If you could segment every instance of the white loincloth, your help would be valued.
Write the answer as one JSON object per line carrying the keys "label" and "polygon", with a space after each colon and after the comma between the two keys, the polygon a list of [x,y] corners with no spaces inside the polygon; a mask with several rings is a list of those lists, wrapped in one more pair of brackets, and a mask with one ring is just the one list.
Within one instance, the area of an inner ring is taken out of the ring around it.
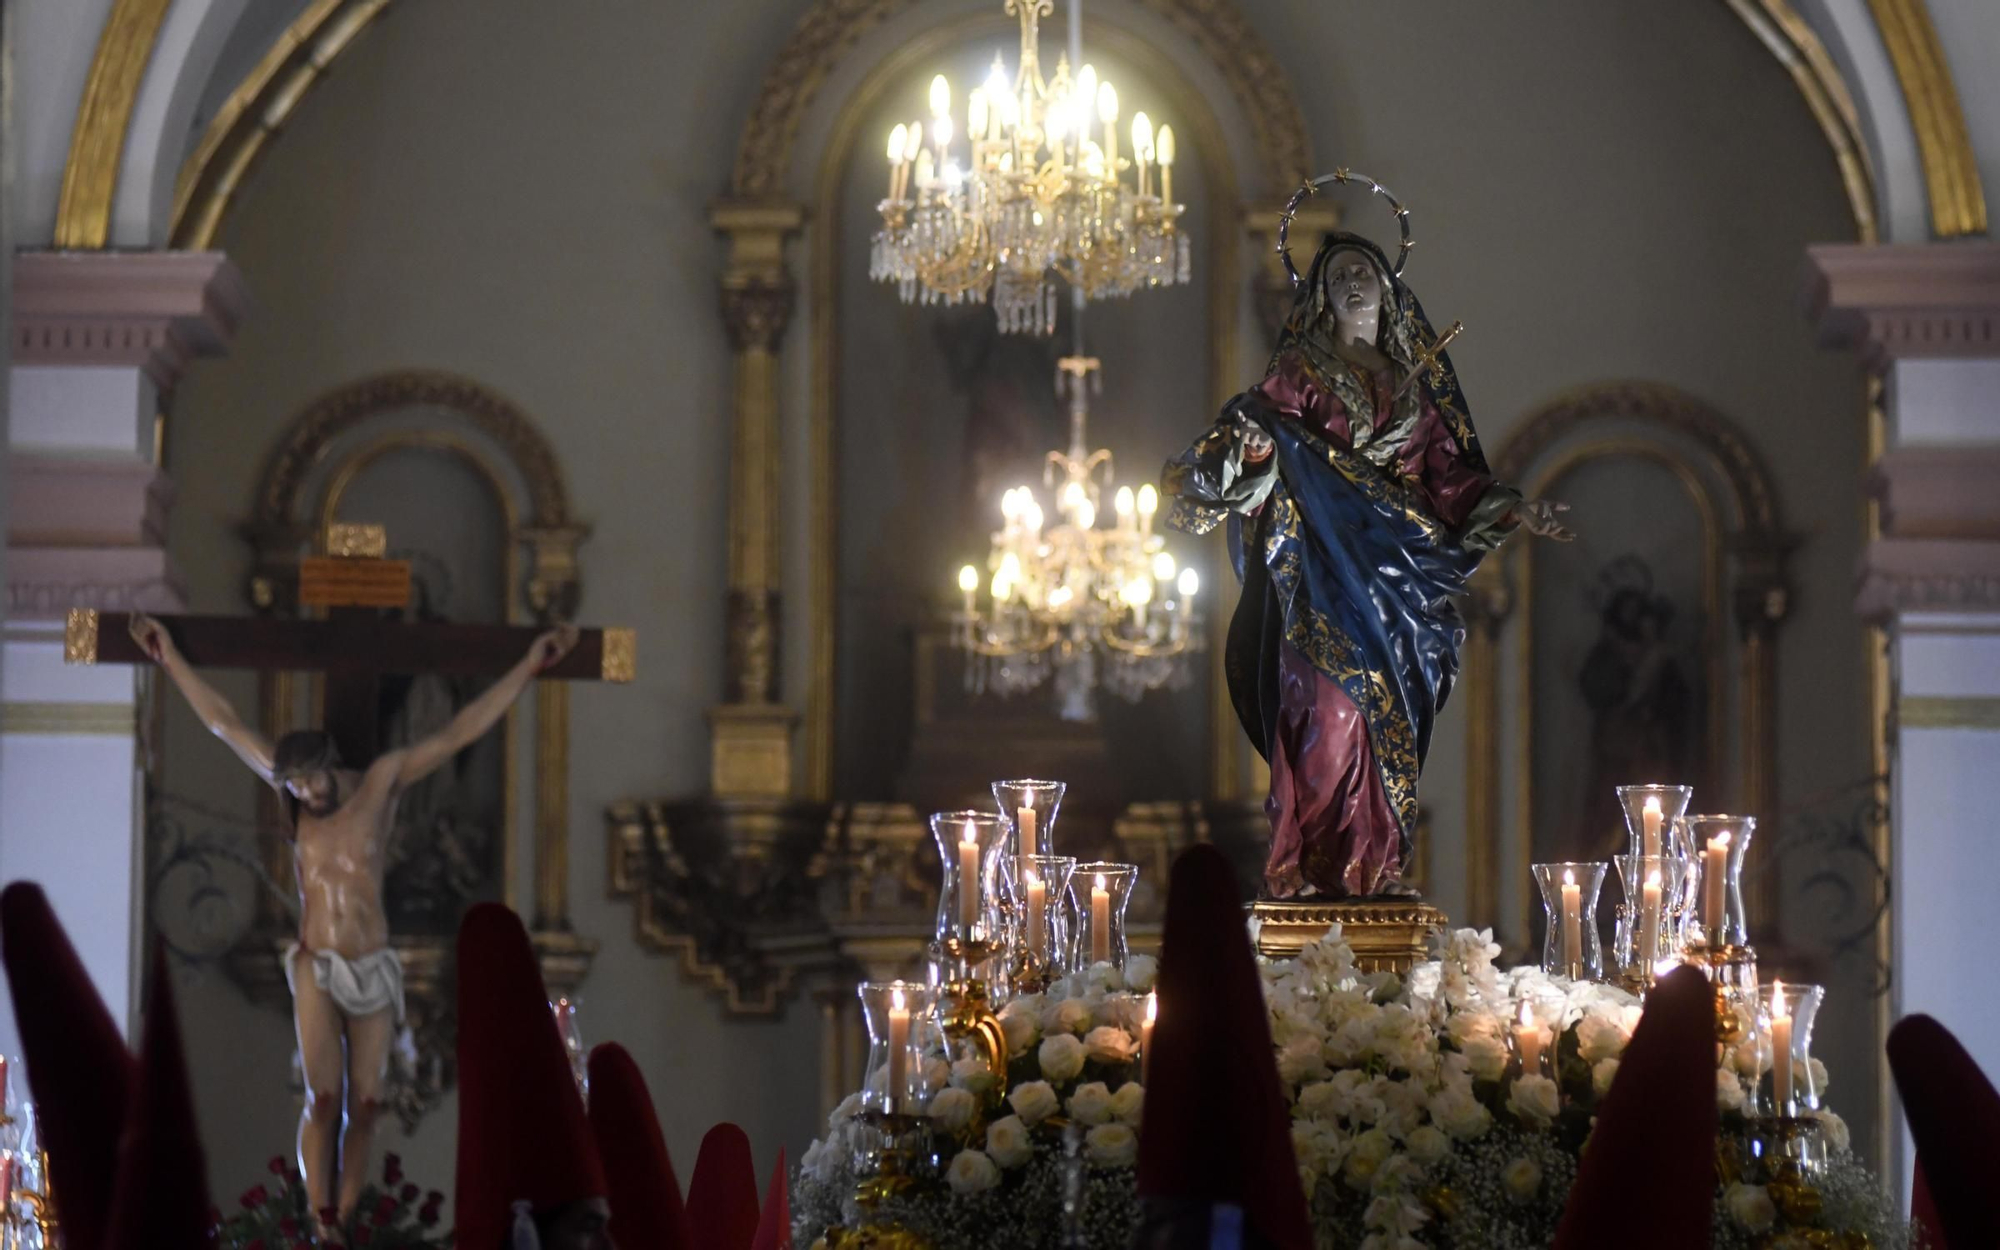
{"label": "white loincloth", "polygon": [[[310,950],[314,983],[328,994],[349,1018],[362,1017],[393,1007],[395,1022],[402,1023],[405,1014],[403,969],[398,954],[391,948],[383,948],[351,961],[333,951]],[[296,997],[295,955],[303,948],[297,943],[290,943],[283,956],[288,986]]]}

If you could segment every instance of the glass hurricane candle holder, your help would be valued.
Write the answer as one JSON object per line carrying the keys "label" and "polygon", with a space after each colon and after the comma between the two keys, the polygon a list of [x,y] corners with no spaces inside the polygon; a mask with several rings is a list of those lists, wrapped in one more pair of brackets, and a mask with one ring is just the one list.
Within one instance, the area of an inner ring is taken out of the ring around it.
{"label": "glass hurricane candle holder", "polygon": [[934,1013],[937,991],[918,982],[864,982],[857,988],[870,1045],[862,1085],[862,1107],[889,1116],[916,1114],[926,1103],[929,1090],[924,1074],[928,1046],[935,1036]]}
{"label": "glass hurricane candle holder", "polygon": [[1624,814],[1629,836],[1628,854],[1636,856],[1658,856],[1670,853],[1674,822],[1686,814],[1693,792],[1691,786],[1651,783],[1640,785],[1623,785],[1615,788]]}
{"label": "glass hurricane candle holder", "polygon": [[939,812],[931,817],[931,828],[940,853],[942,879],[935,935],[944,953],[957,970],[953,975],[972,975],[972,970],[1002,949],[1003,937],[1000,912],[992,885],[996,860],[1005,844],[1010,825],[995,813],[968,811]]}
{"label": "glass hurricane candle holder", "polygon": [[1127,957],[1125,914],[1138,874],[1137,865],[1105,862],[1077,863],[1070,884],[1070,891],[1078,922],[1072,969],[1081,971],[1097,963],[1108,962],[1122,971]]}
{"label": "glass hurricane candle holder", "polygon": [[1018,923],[1012,963],[1012,984],[1016,992],[1039,993],[1050,981],[1070,971],[1071,933],[1067,901],[1077,864],[1075,858],[1047,855],[1020,855],[1010,876]]}
{"label": "glass hurricane candle holder", "polygon": [[1534,1007],[1527,999],[1522,999],[1515,1020],[1509,1025],[1507,1041],[1512,1055],[1512,1065],[1516,1076],[1539,1076],[1554,1079],[1555,1073],[1557,1035],[1555,1030],[1541,1020]]}
{"label": "glass hurricane candle holder", "polygon": [[1012,827],[1007,852],[1009,856],[1055,855],[1054,827],[1066,789],[1065,782],[1022,779],[991,782],[991,789],[1000,812]]}
{"label": "glass hurricane candle holder", "polygon": [[1640,986],[1649,985],[1662,962],[1678,961],[1681,948],[1676,920],[1678,903],[1685,884],[1684,861],[1678,854],[1655,856],[1625,855],[1614,857],[1626,899],[1621,909],[1621,936],[1617,950],[1617,964],[1623,980]]}
{"label": "glass hurricane candle holder", "polygon": [[1748,929],[1741,887],[1742,870],[1756,823],[1755,817],[1728,815],[1684,815],[1676,824],[1678,834],[1698,867],[1698,887],[1691,908],[1693,923],[1700,926],[1700,940],[1712,951],[1748,946]]}
{"label": "glass hurricane candle holder", "polygon": [[1822,986],[1774,981],[1768,994],[1758,994],[1757,1040],[1760,1071],[1756,1099],[1760,1135],[1768,1152],[1811,1173],[1825,1165],[1827,1148],[1815,1113],[1821,1106],[1821,1083],[1815,1076],[1811,1054],[1811,1041],[1816,1015],[1825,995]]}
{"label": "glass hurricane candle holder", "polygon": [[1531,866],[1541,890],[1547,916],[1542,967],[1545,972],[1579,981],[1603,977],[1602,945],[1596,922],[1598,900],[1607,870],[1603,863],[1559,862]]}

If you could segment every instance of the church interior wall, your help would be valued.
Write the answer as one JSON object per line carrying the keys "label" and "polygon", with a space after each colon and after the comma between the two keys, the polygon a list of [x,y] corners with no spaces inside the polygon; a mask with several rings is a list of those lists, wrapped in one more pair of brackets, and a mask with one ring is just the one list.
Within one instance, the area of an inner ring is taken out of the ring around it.
{"label": "church interior wall", "polygon": [[[235,534],[263,457],[289,418],[326,389],[387,368],[442,368],[479,379],[531,413],[554,443],[591,536],[582,549],[585,620],[640,628],[640,679],[633,687],[580,687],[572,696],[570,916],[602,946],[582,993],[585,1039],[625,1041],[647,1072],[685,1177],[702,1129],[721,1117],[745,1123],[765,1171],[780,1143],[796,1155],[816,1124],[816,1019],[806,1003],[774,1022],[728,1020],[664,958],[636,946],[629,905],[606,898],[601,811],[613,798],[698,792],[706,778],[705,709],[719,698],[730,366],[714,298],[720,251],[705,220],[761,74],[804,5],[586,6],[551,21],[541,5],[433,0],[405,6],[358,43],[266,154],[218,241],[247,275],[257,303],[226,361],[198,366],[177,395],[166,452],[180,495],[169,537],[196,612],[241,612],[249,551]],[[1520,414],[1570,386],[1618,377],[1669,380],[1732,415],[1775,464],[1792,524],[1805,538],[1791,565],[1799,594],[1781,639],[1779,803],[1794,806],[1866,772],[1868,726],[1848,580],[1860,539],[1861,378],[1849,359],[1818,352],[1795,306],[1800,247],[1854,234],[1824,141],[1791,84],[1723,5],[1667,10],[1566,0],[1538,7],[1538,21],[1469,6],[1304,6],[1245,0],[1249,19],[1292,76],[1321,165],[1352,164],[1388,182],[1417,212],[1411,278],[1434,316],[1470,327],[1453,352],[1489,450]],[[190,1049],[217,1193],[248,1183],[290,1137],[286,1020],[246,1001],[217,969],[183,973]],[[20,71],[24,184],[22,238],[47,237],[54,185],[32,171],[60,165],[63,135],[105,4],[25,4],[22,37],[53,53]],[[165,786],[249,816],[252,786],[177,701],[169,701]],[[1463,704],[1446,709],[1425,779],[1438,863],[1463,860]],[[1852,969],[1836,971],[1821,1047],[1836,1072],[1872,1081],[1864,990]],[[1163,367],[1141,406],[1192,434],[1212,417],[1212,398]],[[449,1177],[450,1101],[399,1149],[416,1179]],[[786,501],[790,697],[804,601],[800,491]],[[1933,5],[1953,52],[1999,30],[1966,3]],[[924,333],[882,335],[876,367],[889,378],[916,376]],[[802,405],[786,410],[788,483],[801,480]],[[1148,334],[1096,328],[1135,359],[1111,370],[1139,374]],[[797,316],[784,360],[793,395],[809,378]],[[885,291],[846,292],[850,317],[884,306]],[[1794,913],[1787,935],[1806,945],[1821,934],[1816,920]],[[1968,91],[1976,136],[2000,117]],[[1352,225],[1382,236],[1388,220],[1357,207]],[[1442,903],[1460,908],[1463,886],[1445,871]],[[1870,1140],[1864,1104],[1850,1109],[1857,1143]],[[1154,397],[1178,392],[1185,412],[1168,418]],[[1121,467],[1146,473],[1147,449],[1137,446]],[[224,686],[244,706],[255,685],[235,679]],[[1132,319],[1175,315],[1168,301]],[[1196,229],[1234,228],[1219,212]]]}

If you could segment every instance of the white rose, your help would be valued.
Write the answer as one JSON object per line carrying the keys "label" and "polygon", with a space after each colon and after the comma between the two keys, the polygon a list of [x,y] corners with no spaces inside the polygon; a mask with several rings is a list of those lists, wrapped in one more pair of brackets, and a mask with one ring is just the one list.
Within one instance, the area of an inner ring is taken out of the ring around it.
{"label": "white rose", "polygon": [[1620,1064],[1620,1060],[1613,1058],[1598,1061],[1592,1068],[1592,1088],[1600,1099],[1608,1094]]}
{"label": "white rose", "polygon": [[1552,1079],[1536,1075],[1528,1075],[1515,1080],[1509,1092],[1507,1107],[1518,1117],[1536,1126],[1546,1125],[1560,1113],[1560,1099],[1558,1087]]}
{"label": "white rose", "polygon": [[1461,1141],[1473,1140],[1485,1134],[1492,1125],[1491,1113],[1474,1097],[1469,1089],[1453,1087],[1440,1092],[1431,1099],[1430,1112],[1439,1127],[1452,1137]]}
{"label": "white rose", "polygon": [[1837,1153],[1847,1153],[1851,1146],[1850,1132],[1844,1120],[1835,1112],[1824,1108],[1814,1113],[1819,1122],[1822,1133],[1828,1145]]}
{"label": "white rose", "polygon": [[1281,1078],[1294,1085],[1327,1076],[1327,1068],[1321,1045],[1315,1036],[1302,1036],[1287,1044],[1277,1057]]}
{"label": "white rose", "polygon": [[1830,1082],[1830,1075],[1824,1063],[1816,1057],[1809,1059],[1808,1065],[1814,1091],[1820,1096],[1824,1096]]}
{"label": "white rose", "polygon": [[829,1126],[837,1128],[843,1126],[860,1115],[864,1107],[864,1099],[860,1093],[852,1093],[842,1100],[829,1117]]}
{"label": "white rose", "polygon": [[1758,1039],[1751,1036],[1738,1045],[1730,1056],[1730,1060],[1737,1071],[1754,1082],[1760,1074],[1769,1064],[1769,1060],[1762,1054]]}
{"label": "white rose", "polygon": [[1475,1037],[1484,1037],[1500,1040],[1503,1035],[1503,1028],[1498,1017],[1489,1012],[1473,1010],[1462,1010],[1453,1013],[1448,1019],[1446,1025],[1447,1036],[1463,1050],[1468,1039]]}
{"label": "white rose", "polygon": [[1143,954],[1130,955],[1125,963],[1124,976],[1126,986],[1135,993],[1143,994],[1153,989],[1157,978],[1158,964],[1156,957]]}
{"label": "white rose", "polygon": [[1402,1235],[1383,1233],[1370,1233],[1360,1244],[1358,1250],[1428,1250],[1424,1243],[1414,1238]]}
{"label": "white rose", "polygon": [[1044,1009],[1040,1023],[1043,1032],[1048,1035],[1067,1034],[1081,1035],[1090,1027],[1092,1016],[1090,1005],[1085,999],[1072,997],[1051,1004]]}
{"label": "white rose", "polygon": [[999,1165],[1010,1170],[1025,1165],[1033,1156],[1033,1146],[1028,1128],[1019,1116],[1007,1116],[988,1124],[985,1141],[987,1154]]}
{"label": "white rose", "polygon": [[1725,1194],[1725,1206],[1731,1217],[1739,1224],[1753,1232],[1760,1232],[1770,1228],[1775,1221],[1777,1212],[1774,1204],[1764,1187],[1739,1183],[1730,1186]]}
{"label": "white rose", "polygon": [[1542,1181],[1542,1170],[1537,1162],[1524,1158],[1515,1158],[1502,1169],[1501,1179],[1509,1197],[1517,1202],[1525,1203],[1532,1200],[1540,1190]]}
{"label": "white rose", "polygon": [[1724,1112],[1742,1111],[1746,1100],[1746,1092],[1741,1080],[1734,1071],[1724,1068],[1717,1071],[1716,1084],[1716,1093],[1718,1109]]}
{"label": "white rose", "polygon": [[1103,1082],[1092,1082],[1081,1086],[1067,1100],[1067,1108],[1071,1119],[1086,1125],[1101,1125],[1112,1119],[1111,1094]]}
{"label": "white rose", "polygon": [[1601,1060],[1615,1058],[1621,1055],[1629,1039],[1619,1020],[1602,1015],[1592,1014],[1584,1016],[1577,1024],[1578,1053],[1586,1063],[1594,1064]]}
{"label": "white rose", "polygon": [[1387,1133],[1379,1129],[1371,1129],[1354,1138],[1344,1164],[1343,1174],[1348,1183],[1357,1189],[1368,1190],[1376,1173],[1394,1152],[1394,1143]]}
{"label": "white rose", "polygon": [[1081,1073],[1085,1060],[1085,1048],[1076,1036],[1069,1033],[1059,1033],[1044,1039],[1036,1054],[1042,1075],[1051,1081],[1060,1083],[1069,1081]]}
{"label": "white rose", "polygon": [[1031,1125],[1037,1124],[1060,1109],[1060,1101],[1051,1085],[1044,1080],[1020,1084],[1008,1096],[1007,1101],[1025,1124]]}
{"label": "white rose", "polygon": [[1129,1062],[1137,1056],[1137,1041],[1121,1027],[1103,1026],[1091,1030],[1083,1039],[1087,1058],[1102,1063],[1120,1064]]}
{"label": "white rose", "polygon": [[1430,1218],[1425,1208],[1399,1194],[1385,1193],[1373,1199],[1364,1213],[1364,1224],[1386,1236],[1407,1236],[1421,1228]]}
{"label": "white rose", "polygon": [[1030,1013],[1001,1014],[1000,1022],[1005,1038],[1009,1054],[1024,1054],[1034,1046],[1040,1035],[1039,1021]]}
{"label": "white rose", "polygon": [[940,1058],[932,1058],[925,1061],[923,1068],[923,1077],[926,1087],[934,1091],[949,1084],[952,1070],[950,1062]]}
{"label": "white rose", "polygon": [[1452,1150],[1449,1138],[1437,1128],[1430,1125],[1423,1125],[1410,1133],[1406,1140],[1406,1146],[1411,1156],[1426,1166],[1436,1165]]}
{"label": "white rose", "polygon": [[1085,1154],[1090,1163],[1099,1167],[1128,1168],[1137,1160],[1138,1138],[1131,1128],[1123,1124],[1111,1123],[1091,1128],[1085,1138]]}
{"label": "white rose", "polygon": [[984,1096],[995,1089],[998,1081],[991,1068],[982,1059],[968,1058],[959,1060],[952,1065],[951,1084],[978,1096]]}
{"label": "white rose", "polygon": [[955,1133],[963,1129],[970,1121],[977,1109],[978,1102],[969,1091],[956,1087],[946,1087],[933,1096],[928,1107],[928,1115],[948,1131]]}
{"label": "white rose", "polygon": [[1507,1047],[1497,1038],[1481,1036],[1472,1036],[1463,1043],[1463,1052],[1469,1063],[1469,1070],[1475,1079],[1486,1081],[1497,1081],[1504,1075],[1509,1063],[1510,1057]]}
{"label": "white rose", "polygon": [[954,1193],[964,1197],[996,1187],[1000,1180],[1000,1173],[992,1158],[979,1150],[964,1150],[954,1157],[948,1169],[947,1180]]}
{"label": "white rose", "polygon": [[1346,1091],[1331,1081],[1320,1081],[1307,1084],[1299,1094],[1296,1105],[1299,1111],[1308,1118],[1332,1120],[1344,1117],[1351,1104],[1351,1092]]}
{"label": "white rose", "polygon": [[1130,1081],[1121,1086],[1111,1099],[1111,1114],[1116,1121],[1136,1128],[1140,1125],[1143,1114],[1144,1087],[1138,1082]]}

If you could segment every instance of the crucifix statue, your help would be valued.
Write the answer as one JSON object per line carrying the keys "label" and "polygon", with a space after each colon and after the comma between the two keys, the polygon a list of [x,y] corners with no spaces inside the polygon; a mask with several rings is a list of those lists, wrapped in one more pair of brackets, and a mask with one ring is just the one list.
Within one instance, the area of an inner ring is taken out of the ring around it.
{"label": "crucifix statue", "polygon": [[[65,653],[73,662],[152,662],[162,667],[201,719],[258,777],[275,788],[291,829],[301,905],[298,934],[284,955],[307,1091],[298,1137],[299,1161],[313,1212],[348,1220],[366,1182],[372,1131],[383,1108],[388,1058],[403,1015],[403,972],[390,938],[384,896],[389,841],[400,796],[491,731],[534,680],[631,680],[633,641],[631,631],[398,622],[378,612],[408,602],[410,565],[382,558],[387,542],[379,526],[333,526],[328,554],[300,562],[300,603],[326,609],[324,619],[296,620],[74,612]],[[325,725],[269,740],[200,675],[203,667],[325,673]],[[378,751],[377,681],[384,674],[492,677],[490,686],[427,738]]]}

